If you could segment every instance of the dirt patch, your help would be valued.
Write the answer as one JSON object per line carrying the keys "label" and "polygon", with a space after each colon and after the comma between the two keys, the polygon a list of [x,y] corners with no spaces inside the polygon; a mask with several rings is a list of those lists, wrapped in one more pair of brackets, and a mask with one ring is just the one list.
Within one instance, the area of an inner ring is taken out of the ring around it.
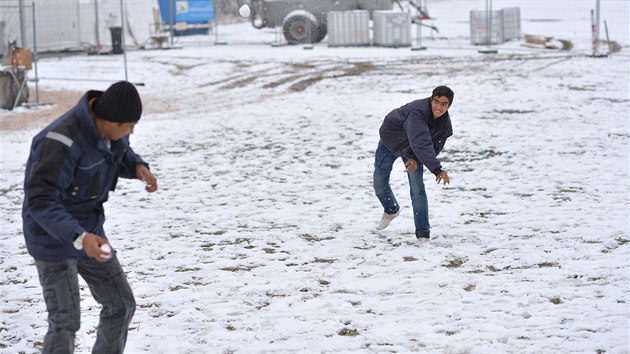
{"label": "dirt patch", "polygon": [[[4,112],[0,116],[0,131],[14,131],[36,129],[41,129],[54,120],[76,105],[79,100],[85,92],[81,91],[63,90],[47,90],[39,89],[39,101],[42,105],[35,106],[31,108],[20,108],[16,111]],[[143,115],[171,110],[176,101],[172,100],[166,100],[162,98],[154,100],[150,97],[143,96]],[[29,96],[29,103],[33,104],[35,100],[35,94],[34,89],[30,89]]]}
{"label": "dirt patch", "polygon": [[[350,76],[359,76],[365,73],[373,71],[377,68],[373,63],[355,63],[349,68],[341,68],[337,67],[325,69],[318,72],[305,79],[295,83],[289,87],[289,91],[294,92],[299,92],[303,91],[310,86],[325,79],[335,79]],[[339,71],[340,69],[344,72],[340,74],[331,74],[329,73]]]}
{"label": "dirt patch", "polygon": [[[0,117],[0,131],[5,131],[26,130],[39,127],[43,127],[61,115],[66,111],[76,104],[84,92],[71,91],[45,90],[39,89],[39,101],[48,105],[36,106],[31,109],[21,108],[17,111],[12,111]],[[35,99],[35,94],[34,89],[30,89],[29,96],[29,101],[33,102]]]}

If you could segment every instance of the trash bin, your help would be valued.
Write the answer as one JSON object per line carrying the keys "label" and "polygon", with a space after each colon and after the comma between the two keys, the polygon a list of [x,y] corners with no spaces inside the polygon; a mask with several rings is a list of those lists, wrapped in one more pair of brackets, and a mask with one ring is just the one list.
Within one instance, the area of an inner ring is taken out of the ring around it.
{"label": "trash bin", "polygon": [[109,27],[111,34],[112,49],[111,52],[113,54],[121,54],[123,53],[122,42],[122,27],[119,26]]}

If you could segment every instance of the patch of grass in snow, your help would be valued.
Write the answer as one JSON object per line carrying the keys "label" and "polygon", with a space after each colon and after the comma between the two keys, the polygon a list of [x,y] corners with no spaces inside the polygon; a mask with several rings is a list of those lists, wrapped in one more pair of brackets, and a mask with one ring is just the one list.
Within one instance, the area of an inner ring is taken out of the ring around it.
{"label": "patch of grass in snow", "polygon": [[497,248],[490,248],[481,253],[481,255],[487,255],[499,249]]}
{"label": "patch of grass in snow", "polygon": [[407,256],[403,257],[403,259],[405,262],[409,262],[416,261],[418,260],[414,257],[410,256]]}
{"label": "patch of grass in snow", "polygon": [[442,266],[450,269],[457,268],[464,264],[467,260],[466,258],[462,257],[458,257],[456,256],[449,260],[444,264],[442,264]]}
{"label": "patch of grass in snow", "polygon": [[213,250],[213,246],[217,245],[214,243],[205,243],[201,245],[201,249],[204,251],[209,252]]}
{"label": "patch of grass in snow", "polygon": [[560,298],[556,297],[550,299],[550,302],[556,305],[561,304],[563,302]]}
{"label": "patch of grass in snow", "polygon": [[188,268],[180,267],[176,269],[175,272],[193,272],[198,271],[202,268]]}
{"label": "patch of grass in snow", "polygon": [[529,198],[533,196],[533,194],[531,193],[516,193],[514,194],[522,199]]}
{"label": "patch of grass in snow", "polygon": [[319,282],[320,285],[325,286],[329,285],[330,283],[330,282],[326,280],[320,279]]}
{"label": "patch of grass in snow", "polygon": [[615,239],[620,246],[630,243],[630,240],[621,238],[619,238]]}
{"label": "patch of grass in snow", "polygon": [[470,292],[474,290],[475,290],[476,286],[475,284],[469,284],[468,286],[464,287],[464,289],[466,292]]}
{"label": "patch of grass in snow", "polygon": [[588,240],[582,239],[582,243],[589,244],[599,244],[603,242],[599,240]]}
{"label": "patch of grass in snow", "polygon": [[203,235],[208,235],[219,236],[224,234],[228,231],[224,230],[209,231],[205,231],[195,230],[195,233]]}
{"label": "patch of grass in snow", "polygon": [[495,110],[496,113],[503,114],[526,114],[536,112],[532,110],[527,110],[509,109],[503,109],[501,110]]}
{"label": "patch of grass in snow", "polygon": [[276,293],[269,291],[268,291],[264,294],[267,296],[272,298],[277,297],[284,297],[288,296],[286,294]]}
{"label": "patch of grass in snow", "polygon": [[[465,221],[464,222],[465,225],[472,224],[472,223],[482,221],[479,219],[488,219],[493,216],[497,216],[508,215],[508,213],[506,212],[502,212],[491,210],[487,210],[489,211],[478,211],[471,213],[463,213],[460,215],[464,216],[468,215],[469,216],[477,217],[477,219],[469,219]],[[491,196],[486,197],[491,199]]]}
{"label": "patch of grass in snow", "polygon": [[453,150],[449,149],[448,153],[443,158],[439,159],[444,162],[468,162],[484,160],[500,156],[506,152],[497,151],[493,149],[488,149],[479,151],[465,150]]}
{"label": "patch of grass in snow", "polygon": [[538,268],[550,268],[554,267],[561,268],[560,264],[556,262],[542,262],[537,264],[514,267],[513,267],[509,265],[502,268],[498,268],[493,266],[494,265],[487,266],[487,269],[492,272],[497,272],[509,270],[518,270]]}
{"label": "patch of grass in snow", "polygon": [[356,329],[352,329],[346,328],[345,327],[339,331],[338,334],[338,335],[343,336],[358,336],[359,334],[359,333]]}
{"label": "patch of grass in snow", "polygon": [[244,243],[247,243],[249,246],[251,242],[251,239],[249,238],[237,238],[233,240],[225,240],[220,242],[219,244],[220,246],[231,245],[236,245]]}
{"label": "patch of grass in snow", "polygon": [[308,242],[319,242],[327,240],[331,240],[335,238],[331,236],[327,237],[318,237],[313,235],[307,234],[303,234],[299,236],[304,240]]}
{"label": "patch of grass in snow", "polygon": [[319,258],[315,258],[314,263],[322,263],[331,264],[337,261],[335,260],[337,259],[331,259]]}
{"label": "patch of grass in snow", "polygon": [[248,272],[258,267],[258,266],[251,265],[249,266],[244,266],[228,267],[220,268],[220,270],[231,272],[247,271]]}
{"label": "patch of grass in snow", "polygon": [[556,201],[562,202],[566,202],[571,201],[571,197],[566,194],[578,193],[583,191],[583,188],[579,187],[558,187],[555,193],[552,194],[552,198]]}

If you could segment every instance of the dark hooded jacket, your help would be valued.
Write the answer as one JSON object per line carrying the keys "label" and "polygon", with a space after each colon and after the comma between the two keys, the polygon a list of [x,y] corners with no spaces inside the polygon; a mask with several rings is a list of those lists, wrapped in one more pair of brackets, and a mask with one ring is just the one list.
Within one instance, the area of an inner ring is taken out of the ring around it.
{"label": "dark hooded jacket", "polygon": [[437,156],[442,150],[448,137],[453,136],[451,121],[448,111],[438,119],[434,119],[431,107],[430,98],[424,98],[409,103],[390,112],[385,118],[379,130],[381,140],[386,148],[406,161],[411,158],[418,161],[427,167],[436,177],[443,170]]}
{"label": "dark hooded jacket", "polygon": [[108,199],[109,192],[114,190],[119,177],[128,178],[136,178],[136,164],[147,164],[130,148],[128,137],[111,142],[111,150],[99,135],[90,107],[90,100],[101,95],[101,91],[89,91],[80,100],[76,106],[55,121],[34,137],[25,173],[23,211],[23,230],[27,248],[30,255],[39,260],[53,261],[86,256],[84,252],[73,248],[73,241],[85,231],[97,234],[106,238],[102,227],[105,220],[103,205]]}

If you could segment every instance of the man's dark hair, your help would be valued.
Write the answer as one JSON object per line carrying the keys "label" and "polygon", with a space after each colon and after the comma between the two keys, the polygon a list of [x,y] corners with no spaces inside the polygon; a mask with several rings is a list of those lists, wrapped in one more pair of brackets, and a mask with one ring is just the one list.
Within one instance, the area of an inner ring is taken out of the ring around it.
{"label": "man's dark hair", "polygon": [[443,96],[449,99],[449,107],[452,105],[454,97],[454,93],[449,87],[445,86],[438,86],[433,90],[431,98],[432,99],[435,97],[439,97]]}

